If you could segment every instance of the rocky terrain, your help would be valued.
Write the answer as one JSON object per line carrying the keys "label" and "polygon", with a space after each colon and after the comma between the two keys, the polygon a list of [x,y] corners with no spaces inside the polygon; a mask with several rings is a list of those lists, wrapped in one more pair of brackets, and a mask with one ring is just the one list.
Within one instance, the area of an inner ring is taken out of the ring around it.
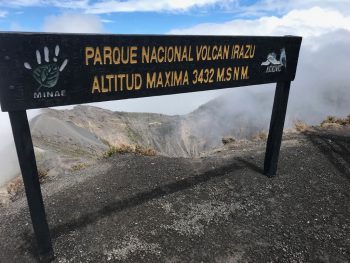
{"label": "rocky terrain", "polygon": [[[277,178],[267,178],[261,174],[265,147],[265,141],[239,141],[232,142],[201,157],[193,158],[154,156],[142,156],[130,153],[113,155],[102,159],[89,167],[75,171],[70,170],[58,177],[47,177],[42,186],[43,194],[56,257],[54,262],[350,262],[350,159],[350,127],[333,129],[308,129],[300,133],[287,133],[283,140]],[[26,201],[22,193],[15,201],[0,209],[0,262],[37,262],[38,258]]]}
{"label": "rocky terrain", "polygon": [[64,110],[44,109],[41,114],[31,120],[30,125],[39,169],[42,174],[56,175],[72,169],[83,167],[92,163],[112,149],[115,151],[137,147],[154,150],[156,154],[171,157],[197,157],[222,145],[222,138],[228,136],[236,139],[249,138],[256,136],[266,137],[262,131],[267,129],[264,124],[239,113],[227,113],[220,98],[203,105],[191,113],[181,116],[171,116],[159,114],[145,113],[114,112],[90,106],[77,106],[71,110]]}
{"label": "rocky terrain", "polygon": [[[186,116],[166,116],[157,114],[113,112],[92,107],[79,106],[72,110],[58,111],[48,109],[31,121],[31,127],[48,220],[55,252],[55,262],[350,262],[350,250],[350,118],[344,119],[329,118],[322,123],[322,127],[309,127],[301,122],[297,122],[293,131],[286,131],[283,139],[277,178],[268,178],[261,174],[265,149],[266,135],[261,132],[261,124],[249,125],[250,120],[237,117],[242,125],[240,129],[233,127],[228,117],[215,111],[221,107],[213,101]],[[0,206],[0,262],[38,262],[36,246],[24,192],[18,179],[9,185],[10,200]],[[213,116],[210,123],[207,117]]]}
{"label": "rocky terrain", "polygon": [[[44,143],[44,139],[64,145],[71,143],[61,136],[68,136],[70,141],[78,146],[82,146],[86,144],[97,152],[106,146],[135,145],[140,145],[153,148],[162,155],[178,157],[194,157],[198,155],[221,145],[221,138],[226,135],[230,135],[236,138],[250,138],[256,133],[267,128],[265,124],[248,118],[240,113],[230,113],[224,110],[227,103],[222,103],[224,98],[220,97],[201,106],[194,111],[186,115],[169,116],[160,114],[146,113],[115,112],[90,106],[77,106],[72,110],[60,110],[46,109],[31,122],[32,134],[36,139],[35,144]],[[91,141],[92,137],[98,138],[93,142]],[[79,138],[75,136],[78,130]]]}

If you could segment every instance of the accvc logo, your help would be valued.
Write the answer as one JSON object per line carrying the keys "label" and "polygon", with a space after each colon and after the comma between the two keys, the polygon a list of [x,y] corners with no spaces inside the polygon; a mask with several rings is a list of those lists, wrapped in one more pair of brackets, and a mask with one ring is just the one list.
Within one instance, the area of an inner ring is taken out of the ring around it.
{"label": "accvc logo", "polygon": [[281,72],[284,66],[285,69],[287,66],[287,60],[285,48],[282,48],[281,51],[279,58],[278,60],[275,52],[269,53],[267,57],[267,60],[261,63],[261,66],[267,67],[265,73]]}

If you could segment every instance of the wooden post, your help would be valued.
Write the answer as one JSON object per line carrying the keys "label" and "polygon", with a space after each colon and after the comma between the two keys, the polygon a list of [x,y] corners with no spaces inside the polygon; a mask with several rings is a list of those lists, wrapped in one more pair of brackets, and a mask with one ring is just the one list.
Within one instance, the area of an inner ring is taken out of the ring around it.
{"label": "wooden post", "polygon": [[277,82],[274,100],[269,132],[266,149],[264,165],[264,174],[270,177],[276,176],[280,148],[281,144],[286,113],[288,101],[290,86],[290,80],[285,82]]}
{"label": "wooden post", "polygon": [[39,251],[39,257],[42,262],[48,262],[52,260],[54,256],[51,240],[42,197],[34,152],[30,130],[28,121],[26,111],[10,111],[9,114],[10,119],[15,143],[19,162],[22,174],[26,194],[30,213],[33,227],[37,242]]}

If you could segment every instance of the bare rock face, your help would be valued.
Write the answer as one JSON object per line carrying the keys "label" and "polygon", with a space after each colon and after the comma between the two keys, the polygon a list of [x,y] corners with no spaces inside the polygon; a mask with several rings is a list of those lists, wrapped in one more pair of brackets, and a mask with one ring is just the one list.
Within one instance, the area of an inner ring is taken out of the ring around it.
{"label": "bare rock face", "polygon": [[198,154],[201,149],[191,144],[190,133],[185,132],[183,126],[183,119],[179,116],[168,116],[159,114],[115,112],[88,106],[78,106],[71,110],[58,111],[50,109],[46,110],[31,122],[33,138],[40,139],[35,141],[39,143],[66,144],[69,149],[75,146],[83,151],[87,151],[87,154],[93,152],[94,154],[102,152],[111,146],[132,145],[138,145],[154,149],[161,154],[171,156],[193,156]]}
{"label": "bare rock face", "polygon": [[59,111],[50,109],[44,110],[44,113],[33,119],[31,123],[31,127],[35,145],[41,148],[50,148],[50,145],[57,147],[64,151],[69,151],[79,150],[86,155],[100,153],[106,150],[111,146],[132,145],[138,145],[154,149],[160,154],[170,156],[179,156],[184,157],[193,156],[197,156],[204,148],[205,143],[200,143],[200,139],[192,134],[191,127],[183,116],[169,116],[161,114],[114,112],[89,106],[78,106],[71,110],[67,110]]}
{"label": "bare rock face", "polygon": [[243,111],[234,112],[227,110],[227,102],[224,97],[220,97],[201,106],[190,114],[179,116],[170,116],[161,114],[117,112],[90,106],[77,106],[71,110],[61,110],[45,109],[42,114],[32,120],[31,127],[35,145],[39,148],[56,152],[60,151],[79,158],[83,156],[87,158],[98,156],[113,146],[118,147],[124,145],[136,145],[154,149],[158,154],[175,157],[194,157],[221,146],[223,137],[232,136],[237,139],[251,137],[265,126],[257,120],[252,120],[249,116],[242,113]]}
{"label": "bare rock face", "polygon": [[99,140],[97,136],[84,127],[80,127],[68,120],[62,119],[49,112],[38,116],[31,121],[31,131],[34,137],[41,140],[36,140],[36,144],[40,147],[41,144],[52,144],[59,148],[62,152],[69,151],[81,151],[87,155],[100,152],[106,150],[106,145]]}

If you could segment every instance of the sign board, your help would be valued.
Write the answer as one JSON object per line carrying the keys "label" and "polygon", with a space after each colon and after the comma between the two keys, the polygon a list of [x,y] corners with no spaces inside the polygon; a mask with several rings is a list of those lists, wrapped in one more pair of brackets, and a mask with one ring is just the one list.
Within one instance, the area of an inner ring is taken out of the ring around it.
{"label": "sign board", "polygon": [[301,41],[300,37],[209,36],[111,35],[19,33],[0,32],[0,101],[2,111],[8,111],[11,123],[34,231],[38,245],[40,260],[51,261],[54,255],[39,182],[34,152],[26,110],[29,109],[133,98],[174,94],[277,82],[265,157],[264,174],[271,176],[276,175],[278,159],[290,87],[290,83],[295,77]]}
{"label": "sign board", "polygon": [[100,35],[11,33],[0,33],[0,90],[1,106],[3,111],[10,111],[103,101],[191,92],[293,80],[295,76],[301,37],[249,37],[213,36]]}

